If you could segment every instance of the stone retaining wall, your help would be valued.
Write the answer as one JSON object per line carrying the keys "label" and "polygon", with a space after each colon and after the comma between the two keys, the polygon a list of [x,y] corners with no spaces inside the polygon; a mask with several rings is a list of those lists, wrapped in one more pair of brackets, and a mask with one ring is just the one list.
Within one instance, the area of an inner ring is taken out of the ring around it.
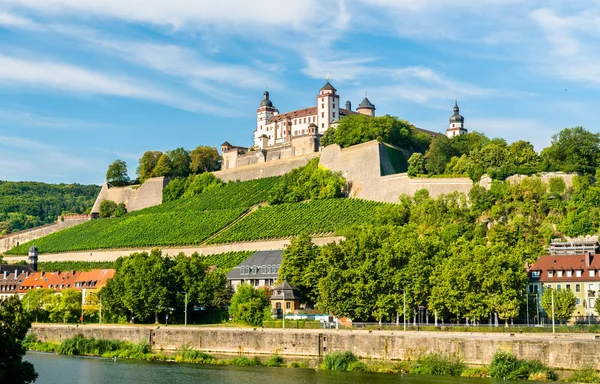
{"label": "stone retaining wall", "polygon": [[155,350],[176,350],[185,345],[195,349],[216,353],[231,353],[321,357],[331,352],[349,350],[363,358],[402,360],[412,360],[422,353],[458,354],[468,364],[489,364],[495,351],[500,349],[512,352],[522,359],[535,359],[554,368],[567,369],[577,369],[589,362],[599,369],[600,343],[592,334],[573,335],[487,333],[374,331],[269,329],[253,328],[230,328],[166,326],[157,327],[143,326],[93,326],[34,325],[31,332],[37,335],[40,341],[59,341],[80,334],[89,337],[124,340],[136,342],[146,341],[152,344]]}

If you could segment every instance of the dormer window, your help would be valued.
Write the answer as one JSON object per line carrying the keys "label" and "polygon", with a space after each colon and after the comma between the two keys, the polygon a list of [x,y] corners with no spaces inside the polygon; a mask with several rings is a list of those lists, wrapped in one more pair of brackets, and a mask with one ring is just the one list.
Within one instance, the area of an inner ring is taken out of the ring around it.
{"label": "dormer window", "polygon": [[573,271],[569,270],[567,271],[566,272],[566,276],[568,277],[572,277],[572,272]]}
{"label": "dormer window", "polygon": [[550,270],[546,273],[548,273],[548,277],[550,278],[554,277],[554,271]]}
{"label": "dormer window", "polygon": [[581,277],[582,275],[582,271],[580,270],[576,270],[576,277]]}
{"label": "dormer window", "polygon": [[595,277],[595,270],[589,270],[589,277]]}
{"label": "dormer window", "polygon": [[540,276],[540,271],[532,271],[532,278],[539,278]]}
{"label": "dormer window", "polygon": [[557,271],[558,275],[559,276],[556,276],[560,278],[563,277],[563,271],[561,270],[562,271]]}

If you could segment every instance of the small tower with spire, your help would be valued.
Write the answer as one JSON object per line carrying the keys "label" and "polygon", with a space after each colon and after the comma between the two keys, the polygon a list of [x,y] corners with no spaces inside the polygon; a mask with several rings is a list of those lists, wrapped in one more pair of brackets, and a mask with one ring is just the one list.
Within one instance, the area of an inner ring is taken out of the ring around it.
{"label": "small tower with spire", "polygon": [[357,109],[357,112],[361,114],[373,117],[375,116],[375,109],[376,111],[375,105],[371,103],[367,97],[367,93],[365,91],[365,97],[359,105]]}
{"label": "small tower with spire", "polygon": [[446,132],[446,136],[450,138],[468,133],[467,129],[464,126],[464,117],[459,114],[459,107],[457,103],[457,99],[455,97],[455,104],[453,109],[454,113],[449,119],[449,126]]}
{"label": "small tower with spire", "polygon": [[269,92],[265,90],[263,99],[260,104],[259,108],[257,110],[257,122],[256,129],[254,132],[254,145],[259,148],[263,148],[264,143],[263,136],[268,135],[267,130],[267,125],[269,120],[274,116],[279,114],[279,111],[274,106],[270,98]]}

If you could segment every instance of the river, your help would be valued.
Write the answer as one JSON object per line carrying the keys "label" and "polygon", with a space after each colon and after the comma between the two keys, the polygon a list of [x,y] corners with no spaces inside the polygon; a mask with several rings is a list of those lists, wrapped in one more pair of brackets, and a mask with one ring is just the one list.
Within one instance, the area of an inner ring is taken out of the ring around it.
{"label": "river", "polygon": [[35,384],[190,384],[204,383],[217,384],[327,384],[384,384],[391,383],[414,384],[440,383],[457,384],[508,384],[512,382],[488,379],[470,379],[445,377],[418,376],[366,373],[319,371],[308,369],[221,366],[147,362],[123,360],[115,362],[108,359],[62,356],[29,352],[25,358],[34,364],[39,377]]}

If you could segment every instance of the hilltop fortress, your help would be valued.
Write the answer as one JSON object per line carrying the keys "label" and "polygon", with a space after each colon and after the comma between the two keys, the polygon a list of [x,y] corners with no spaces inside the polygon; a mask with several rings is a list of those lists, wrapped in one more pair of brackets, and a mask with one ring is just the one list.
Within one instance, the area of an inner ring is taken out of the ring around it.
{"label": "hilltop fortress", "polygon": [[[256,112],[256,126],[253,137],[254,146],[248,148],[233,145],[226,141],[221,146],[223,159],[222,170],[226,170],[266,162],[313,154],[321,150],[320,139],[328,129],[337,127],[341,119],[350,115],[362,115],[375,117],[376,106],[365,96],[354,112],[351,102],[346,100],[344,109],[342,108],[337,90],[328,80],[318,93],[316,97],[316,105],[284,113],[280,113],[271,100],[269,92],[265,91],[264,96]],[[454,113],[450,118],[450,123],[446,133],[448,138],[467,133],[464,124],[464,118],[459,113],[459,108],[455,100]],[[440,133],[418,128],[417,129],[432,136],[440,135]]]}
{"label": "hilltop fortress", "polygon": [[[319,157],[321,165],[333,171],[340,171],[350,185],[350,197],[385,202],[397,202],[400,194],[412,195],[420,189],[427,189],[432,197],[455,192],[469,193],[474,183],[467,177],[449,178],[411,178],[405,173],[399,173],[392,164],[391,156],[402,156],[406,161],[411,154],[407,151],[389,144],[372,141],[342,149],[338,144],[321,147],[320,139],[328,129],[336,127],[344,117],[358,114],[375,117],[376,106],[365,96],[354,112],[349,101],[345,101],[345,108],[341,107],[340,98],[335,88],[328,80],[315,97],[317,105],[281,114],[271,101],[269,92],[265,91],[256,113],[256,127],[253,134],[254,146],[248,147],[235,146],[226,141],[222,146],[222,170],[215,172],[216,176],[225,181],[244,181],[268,177],[279,176],[304,165],[312,158]],[[162,203],[162,190],[170,180],[161,177],[149,179],[140,187],[112,187],[105,183],[91,213],[97,216],[101,201],[108,200],[126,204],[129,212]],[[456,99],[445,134],[450,138],[468,133]],[[485,175],[478,183],[488,189],[492,180]],[[443,134],[419,128],[415,128],[432,136]],[[562,175],[567,185],[571,185],[572,175]],[[520,176],[513,176],[508,180],[519,180]],[[548,180],[551,175],[542,175],[542,179]]]}

